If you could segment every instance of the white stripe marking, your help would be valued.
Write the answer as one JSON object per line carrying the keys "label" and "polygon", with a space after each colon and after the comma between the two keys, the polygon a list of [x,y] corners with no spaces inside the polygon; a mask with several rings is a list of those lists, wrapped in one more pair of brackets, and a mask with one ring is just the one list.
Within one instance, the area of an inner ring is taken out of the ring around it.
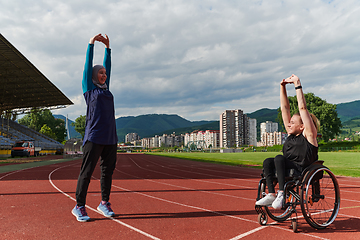
{"label": "white stripe marking", "polygon": [[266,226],[263,226],[259,227],[245,233],[239,235],[229,240],[237,240],[252,234],[256,232],[265,228],[266,228]]}
{"label": "white stripe marking", "polygon": [[[108,219],[110,219],[132,230],[148,237],[155,240],[160,240],[160,239],[145,232],[132,226],[125,223],[121,221],[111,217]],[[62,168],[67,167],[72,165],[67,165],[67,166],[60,167],[52,171],[49,175],[49,181],[52,186],[61,193],[71,199],[76,202],[76,199],[75,199],[60,189],[53,183],[51,179],[51,175],[56,171]],[[102,215],[100,212],[91,207],[87,205],[86,206],[87,208],[97,213]],[[75,164],[71,164],[73,165]]]}

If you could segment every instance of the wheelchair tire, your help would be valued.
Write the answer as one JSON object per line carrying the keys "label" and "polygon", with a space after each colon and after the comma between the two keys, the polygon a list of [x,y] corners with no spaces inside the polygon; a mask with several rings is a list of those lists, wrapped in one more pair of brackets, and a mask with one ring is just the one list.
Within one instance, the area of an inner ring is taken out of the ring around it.
{"label": "wheelchair tire", "polygon": [[[275,209],[270,206],[264,206],[264,208],[268,216],[273,220],[278,222],[282,222],[286,220],[291,216],[292,212],[292,207],[290,206],[280,209]],[[261,193],[264,193],[266,189],[266,184],[262,183],[264,184],[261,184]],[[295,200],[292,196],[291,198],[291,201]]]}
{"label": "wheelchair tire", "polygon": [[314,228],[319,229],[324,229],[332,223],[335,219],[339,211],[340,205],[340,192],[338,183],[335,176],[326,166],[321,166],[312,169],[304,175],[302,184],[300,204],[303,215],[308,224]]}
{"label": "wheelchair tire", "polygon": [[263,226],[267,224],[268,220],[268,218],[267,214],[263,212],[264,213],[259,213],[258,216],[258,223]]}

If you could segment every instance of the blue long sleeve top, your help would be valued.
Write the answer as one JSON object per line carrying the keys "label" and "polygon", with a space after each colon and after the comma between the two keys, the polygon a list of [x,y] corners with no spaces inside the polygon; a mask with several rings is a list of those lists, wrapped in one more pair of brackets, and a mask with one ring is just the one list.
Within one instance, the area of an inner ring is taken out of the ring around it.
{"label": "blue long sleeve top", "polygon": [[[116,132],[115,114],[114,105],[114,98],[111,92],[108,90],[104,90],[93,84],[92,79],[93,56],[94,52],[94,44],[89,44],[87,49],[85,65],[83,75],[82,85],[83,93],[87,106],[86,118],[85,133],[83,143],[84,145],[87,140],[97,144],[106,145],[110,145],[117,144],[118,140]],[[111,65],[111,49],[105,47],[105,52],[103,66],[105,67],[107,76],[106,83],[109,90]]]}

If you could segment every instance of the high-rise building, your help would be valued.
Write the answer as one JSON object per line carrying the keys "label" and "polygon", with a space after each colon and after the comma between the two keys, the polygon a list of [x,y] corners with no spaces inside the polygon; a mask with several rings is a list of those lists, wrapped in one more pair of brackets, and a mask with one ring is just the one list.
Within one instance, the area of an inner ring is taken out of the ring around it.
{"label": "high-rise building", "polygon": [[[256,119],[255,122],[245,115],[242,110],[238,109],[239,110],[227,110],[223,112],[220,116],[220,147],[223,148],[239,147],[245,145],[249,145],[252,143],[251,145],[257,145],[256,144],[253,138],[253,134],[256,138]],[[254,133],[254,127],[255,129],[255,136]]]}
{"label": "high-rise building", "polygon": [[261,134],[266,133],[278,132],[278,123],[274,123],[271,121],[267,121],[260,124],[260,132]]}
{"label": "high-rise building", "polygon": [[255,119],[250,119],[249,117],[249,145],[255,146],[256,148],[257,144],[257,128],[256,130],[257,120]]}

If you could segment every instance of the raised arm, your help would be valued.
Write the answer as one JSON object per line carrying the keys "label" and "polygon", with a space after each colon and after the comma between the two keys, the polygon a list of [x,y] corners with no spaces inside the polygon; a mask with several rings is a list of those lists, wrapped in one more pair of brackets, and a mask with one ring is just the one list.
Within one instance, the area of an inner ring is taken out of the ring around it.
{"label": "raised arm", "polygon": [[283,123],[287,132],[289,132],[288,126],[291,118],[290,110],[290,106],[289,101],[287,95],[286,86],[287,82],[283,79],[280,84],[280,103],[281,111],[282,115]]}
{"label": "raised arm", "polygon": [[303,134],[308,141],[314,146],[318,146],[317,141],[317,130],[315,125],[307,109],[305,98],[303,93],[301,84],[300,80],[297,76],[293,74],[292,76],[284,80],[285,82],[289,83],[294,84],[296,91],[299,113],[301,117],[302,121],[304,125],[304,129]]}
{"label": "raised arm", "polygon": [[104,56],[103,65],[105,67],[107,76],[106,83],[109,89],[110,82],[111,64],[111,55],[110,42],[109,38],[105,33],[105,38],[104,36],[101,42],[104,43],[105,47],[105,52]]}
{"label": "raised arm", "polygon": [[95,88],[95,87],[92,81],[93,56],[94,52],[94,45],[95,41],[102,42],[105,46],[106,47],[105,51],[104,60],[103,64],[106,70],[107,75],[107,79],[106,82],[108,87],[109,85],[111,66],[111,56],[110,43],[109,39],[107,35],[103,36],[100,34],[98,34],[91,38],[90,38],[86,55],[86,57],[83,75],[82,85],[83,93],[84,93]]}
{"label": "raised arm", "polygon": [[93,40],[101,42],[105,45],[105,50],[103,64],[106,70],[107,80],[106,78],[106,83],[109,89],[110,78],[111,68],[111,55],[110,42],[109,38],[105,33],[105,37],[100,34],[94,37],[95,39]]}
{"label": "raised arm", "polygon": [[93,63],[94,45],[94,41],[92,41],[93,37],[89,42],[86,54],[85,64],[83,73],[82,86],[83,93],[93,89],[94,85],[92,82],[92,71]]}

